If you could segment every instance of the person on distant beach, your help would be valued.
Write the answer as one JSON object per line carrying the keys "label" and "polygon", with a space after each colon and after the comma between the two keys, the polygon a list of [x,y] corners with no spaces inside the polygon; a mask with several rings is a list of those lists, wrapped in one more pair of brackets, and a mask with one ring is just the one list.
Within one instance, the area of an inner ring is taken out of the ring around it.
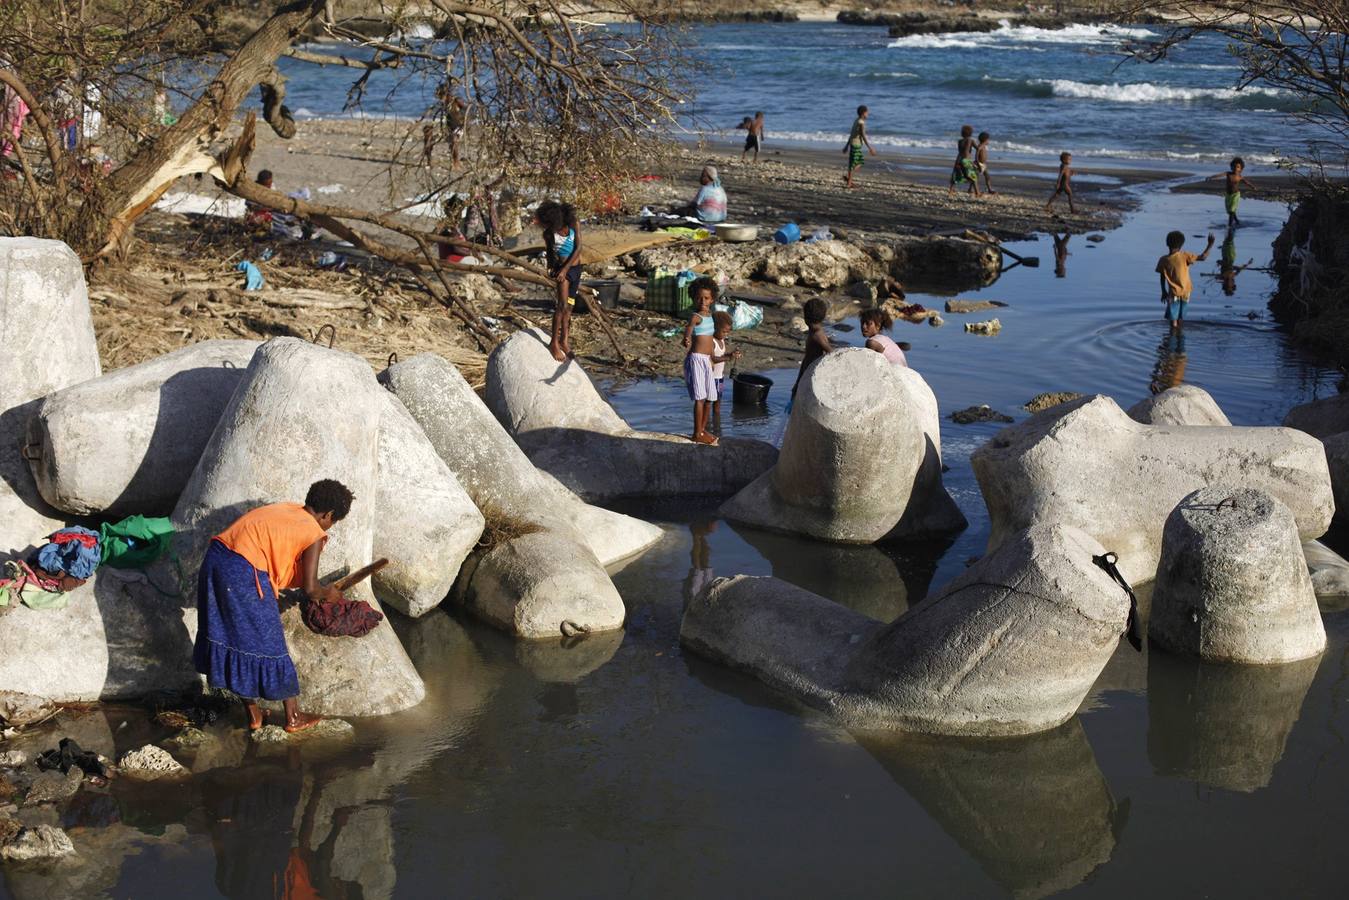
{"label": "person on distant beach", "polygon": [[792,392],[793,402],[802,377],[818,359],[833,350],[823,326],[828,310],[826,302],[821,297],[813,297],[803,305],[803,318],[807,326],[808,331],[804,353]]}
{"label": "person on distant beach", "polygon": [[1072,154],[1064,151],[1060,156],[1060,165],[1055,190],[1046,205],[1046,211],[1052,211],[1052,207],[1055,201],[1061,194],[1067,197],[1070,213],[1075,213],[1071,183],[1073,172],[1071,166]]}
{"label": "person on distant beach", "polygon": [[846,188],[851,189],[853,185],[854,170],[864,165],[863,146],[867,149],[872,156],[876,156],[876,151],[869,141],[866,131],[866,121],[869,116],[868,106],[862,105],[857,108],[857,117],[852,126],[848,141],[843,149],[844,153],[848,155],[848,162],[845,183]]}
{"label": "person on distant beach", "polygon": [[975,152],[975,143],[973,139],[973,128],[969,125],[963,125],[958,142],[957,154],[953,167],[948,190],[948,196],[952,195],[957,185],[968,183],[970,192],[979,197],[978,174],[974,158]]}
{"label": "person on distant beach", "polygon": [[1066,260],[1069,255],[1068,245],[1071,235],[1067,233],[1060,237],[1051,232],[1051,236],[1054,246],[1055,268],[1055,276],[1059,278],[1066,278]]}
{"label": "person on distant beach", "polygon": [[442,107],[453,169],[460,165],[460,146],[466,129],[467,115],[467,103],[455,93],[450,81],[446,80],[436,89],[436,97]]}
{"label": "person on distant beach", "polygon": [[907,362],[903,347],[881,331],[889,331],[893,325],[893,320],[887,312],[878,308],[863,310],[859,317],[861,333],[865,339],[865,347],[881,354],[891,364],[907,367]]}
{"label": "person on distant beach", "polygon": [[1224,202],[1226,211],[1228,215],[1228,230],[1240,227],[1240,222],[1237,216],[1237,212],[1241,198],[1242,187],[1253,190],[1259,189],[1254,184],[1244,177],[1244,160],[1240,157],[1236,157],[1231,160],[1229,171],[1212,177],[1207,180],[1216,180],[1222,177],[1225,181],[1225,195]]}
{"label": "person on distant beach", "polygon": [[692,211],[700,221],[709,224],[718,224],[726,221],[727,211],[727,196],[720,180],[718,171],[715,166],[706,165],[700,176],[700,188],[692,203]]}
{"label": "person on distant beach", "polygon": [[759,111],[751,118],[747,116],[737,128],[746,130],[747,134],[745,144],[742,153],[741,162],[745,161],[746,155],[753,151],[753,162],[757,163],[764,136],[764,112]]}
{"label": "person on distant beach", "polygon": [[1215,241],[1214,235],[1209,234],[1206,249],[1197,256],[1182,250],[1186,238],[1181,231],[1171,231],[1166,237],[1168,253],[1159,259],[1155,270],[1160,275],[1161,302],[1167,305],[1165,316],[1173,330],[1179,328],[1184,320],[1187,306],[1192,292],[1192,285],[1189,268],[1193,263],[1205,260]]}
{"label": "person on distant beach", "polygon": [[725,381],[725,363],[739,358],[741,354],[738,350],[730,351],[728,345],[728,338],[733,326],[732,316],[726,311],[713,311],[712,316],[714,324],[712,357],[711,358],[715,388],[715,392],[710,419],[719,430],[720,422],[720,403],[724,395]]}
{"label": "person on distant beach", "polygon": [[284,702],[286,732],[298,732],[317,724],[321,718],[299,711],[297,700],[300,690],[296,670],[288,651],[278,603],[278,591],[300,587],[311,601],[341,601],[341,592],[318,581],[319,562],[330,529],[348,515],[354,496],[342,483],[327,478],[311,484],[303,504],[277,503],[250,509],[210,541],[198,577],[198,627],[193,653],[194,669],[205,676],[210,687],[226,689],[244,698],[250,732],[260,729],[266,720],[256,698]]}
{"label": "person on distant beach", "polygon": [[578,218],[573,206],[549,200],[541,203],[536,213],[538,222],[542,229],[547,255],[549,273],[556,283],[556,302],[552,321],[550,350],[555,360],[562,362],[572,355],[569,340],[569,328],[571,309],[579,292],[581,273],[580,255],[581,249],[581,237]]}
{"label": "person on distant beach", "polygon": [[992,195],[996,193],[991,187],[988,174],[987,156],[991,137],[988,132],[981,132],[978,136],[978,140],[975,163],[977,171],[984,178],[985,193]]}
{"label": "person on distant beach", "polygon": [[693,403],[694,428],[691,440],[699,444],[715,445],[719,440],[707,430],[709,414],[718,397],[713,365],[714,339],[716,328],[712,307],[718,292],[716,281],[705,276],[697,279],[690,285],[689,294],[693,304],[693,309],[681,343],[687,350],[684,366],[684,377],[689,396]]}
{"label": "person on distant beach", "polygon": [[[246,228],[266,233],[270,233],[274,215],[270,209],[250,201],[245,201],[245,213],[244,224]],[[262,169],[257,174],[255,180],[256,184],[269,190],[273,188],[273,173],[267,169]]]}

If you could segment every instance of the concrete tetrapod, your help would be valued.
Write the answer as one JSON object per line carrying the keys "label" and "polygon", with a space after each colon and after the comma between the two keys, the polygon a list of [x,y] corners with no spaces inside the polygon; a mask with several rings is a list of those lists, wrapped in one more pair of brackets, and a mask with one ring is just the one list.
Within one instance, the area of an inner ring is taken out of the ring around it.
{"label": "concrete tetrapod", "polygon": [[739,523],[844,543],[872,543],[884,539],[918,538],[960,530],[966,521],[941,484],[938,427],[932,394],[916,371],[888,365],[880,355],[859,347],[829,354],[814,365],[801,382],[776,465],[725,503],[719,514]]}
{"label": "concrete tetrapod", "polygon": [[1156,425],[1231,426],[1231,422],[1209,394],[1197,386],[1182,384],[1149,397],[1132,406],[1126,413],[1130,418],[1143,424]]}
{"label": "concrete tetrapod", "polygon": [[380,391],[383,405],[379,429],[379,461],[373,548],[374,557],[387,557],[391,563],[372,578],[376,595],[404,614],[417,618],[437,606],[448,597],[463,563],[483,532],[484,520],[481,513],[400,401],[387,391]]}
{"label": "concrete tetrapod", "polygon": [[[386,402],[366,362],[358,357],[292,338],[268,340],[255,354],[243,380],[226,409],[173,513],[179,555],[186,572],[195,573],[210,539],[246,510],[265,503],[302,500],[312,481],[333,477],[350,487],[355,497],[350,515],[331,530],[322,558],[322,578],[359,568],[371,560],[377,500],[378,427]],[[421,701],[425,688],[387,620],[362,638],[317,636],[303,625],[297,605],[283,613],[287,642],[299,675],[302,707],[329,716],[376,715],[402,710]],[[367,582],[348,592],[352,598],[374,600]]]}
{"label": "concrete tetrapod", "polygon": [[1042,524],[1020,534],[887,626],[774,578],[720,578],[690,603],[681,626],[681,642],[692,651],[751,673],[769,685],[829,711],[851,726],[949,735],[990,736],[1029,734],[1052,728],[1072,718],[1116,647],[1127,618],[1129,603],[1126,593],[1092,560],[1103,548],[1080,530]]}
{"label": "concrete tetrapod", "polygon": [[208,340],[52,393],[41,401],[28,425],[29,463],[42,496],[56,508],[78,515],[166,515],[172,510],[259,343],[242,340]]}
{"label": "concrete tetrapod", "polygon": [[1212,662],[1265,664],[1291,662],[1319,655],[1326,647],[1326,635],[1293,517],[1283,504],[1262,491],[1211,485],[1186,496],[1166,521],[1149,622],[1149,639],[1164,648]]}
{"label": "concrete tetrapod", "polygon": [[493,351],[487,362],[485,401],[497,418],[537,467],[551,474],[585,500],[595,502],[632,498],[702,495],[727,498],[769,469],[777,459],[777,449],[765,441],[724,437],[715,448],[692,443],[687,436],[633,430],[604,399],[576,360],[558,364],[547,350],[547,337],[536,329],[516,333]]}
{"label": "concrete tetrapod", "polygon": [[1349,430],[1323,439],[1333,490],[1337,516],[1343,519],[1349,519]]}
{"label": "concrete tetrapod", "polygon": [[1342,393],[1296,406],[1288,412],[1282,423],[1286,427],[1295,428],[1318,438],[1324,439],[1336,434],[1349,432],[1349,393]]}
{"label": "concrete tetrapod", "polygon": [[0,359],[0,460],[0,551],[25,549],[64,524],[58,513],[42,500],[21,452],[21,438],[39,397],[99,375],[100,365],[81,262],[64,242],[27,238],[0,238],[0,332],[5,335],[5,352]]}
{"label": "concrete tetrapod", "polygon": [[587,505],[551,476],[535,468],[451,363],[428,353],[390,367],[380,377],[402,402],[487,519],[487,530],[494,535],[493,547],[473,555],[462,571],[454,595],[493,623],[523,637],[556,637],[570,623],[582,630],[599,631],[621,628],[625,607],[602,565],[632,557],[658,540],[663,532],[649,523]]}
{"label": "concrete tetrapod", "polygon": [[1191,492],[1212,482],[1237,484],[1263,489],[1290,507],[1304,539],[1317,538],[1328,529],[1334,507],[1324,451],[1318,441],[1288,428],[1149,426],[1132,421],[1109,397],[1092,396],[1056,406],[1000,431],[970,458],[991,516],[990,551],[1037,522],[1055,522],[1078,527],[1119,555],[1119,567],[1129,581],[1147,581],[1155,576],[1165,520],[1178,503]]}

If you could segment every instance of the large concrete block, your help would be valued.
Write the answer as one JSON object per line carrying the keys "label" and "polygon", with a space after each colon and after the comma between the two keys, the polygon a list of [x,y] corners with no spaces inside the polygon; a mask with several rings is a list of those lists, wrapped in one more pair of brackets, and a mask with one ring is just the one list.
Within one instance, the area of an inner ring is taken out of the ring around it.
{"label": "large concrete block", "polygon": [[1149,621],[1149,640],[1172,651],[1214,662],[1269,664],[1291,662],[1319,655],[1326,647],[1326,636],[1294,518],[1283,504],[1259,490],[1212,485],[1188,495],[1167,518]]}
{"label": "large concrete block", "polygon": [[858,347],[831,353],[816,363],[801,382],[776,465],[721,506],[721,515],[735,522],[842,543],[872,543],[887,538],[917,538],[959,530],[966,522],[941,484],[939,442],[932,393],[914,370],[888,365],[880,355]]}
{"label": "large concrete block", "polygon": [[[352,354],[327,349],[293,338],[278,338],[260,347],[225,411],[175,509],[172,520],[181,533],[176,545],[186,571],[196,572],[209,541],[246,510],[269,502],[302,501],[312,481],[332,477],[344,483],[356,496],[349,516],[330,530],[319,573],[325,578],[361,567],[371,561],[377,500],[378,426],[386,401],[367,363]],[[362,638],[332,638],[316,635],[303,626],[297,606],[283,613],[286,638],[299,675],[302,706],[325,715],[378,715],[414,706],[425,694],[423,685],[387,620]],[[374,601],[367,581],[348,595]]]}
{"label": "large concrete block", "polygon": [[1325,437],[1323,441],[1332,487],[1337,516],[1343,519],[1349,519],[1349,431]]}
{"label": "large concrete block", "polygon": [[383,406],[379,428],[379,462],[373,545],[374,556],[389,558],[390,564],[374,576],[373,586],[378,597],[403,613],[417,618],[447,599],[464,561],[483,532],[484,518],[461,485],[399,400],[387,391],[381,391]]}
{"label": "large concrete block", "polygon": [[189,478],[259,343],[241,340],[210,340],[56,391],[42,400],[28,426],[29,463],[42,496],[55,507],[74,515],[168,515]]}
{"label": "large concrete block", "polygon": [[1282,424],[1287,427],[1295,428],[1322,439],[1338,434],[1349,432],[1349,393],[1341,393],[1293,407],[1285,417]]}
{"label": "large concrete block", "polygon": [[725,437],[714,447],[695,444],[686,436],[633,430],[600,394],[577,360],[559,364],[547,350],[547,337],[537,330],[520,331],[497,347],[488,359],[485,401],[507,432],[512,435],[533,463],[590,502],[632,498],[679,496],[730,496],[770,468],[778,456],[776,448],[764,441]]}
{"label": "large concrete block", "polygon": [[24,550],[64,524],[59,513],[42,500],[21,453],[21,440],[37,399],[67,386],[98,376],[101,370],[81,263],[72,250],[60,241],[25,238],[0,238],[0,334],[5,335],[5,353],[0,358],[0,551]]}
{"label": "large concrete block", "polygon": [[1109,397],[1092,396],[1048,409],[1002,431],[972,455],[971,461],[991,516],[990,550],[1037,522],[1056,522],[1080,528],[1118,555],[1121,572],[1132,581],[1147,581],[1155,576],[1165,519],[1186,495],[1209,484],[1227,483],[1260,488],[1292,509],[1303,539],[1318,538],[1329,526],[1333,504],[1324,450],[1318,441],[1288,428],[1149,426],[1130,420]]}
{"label": "large concrete block", "polygon": [[1231,422],[1209,394],[1197,386],[1182,384],[1146,398],[1129,409],[1127,413],[1130,418],[1143,424],[1157,425],[1230,426]]}

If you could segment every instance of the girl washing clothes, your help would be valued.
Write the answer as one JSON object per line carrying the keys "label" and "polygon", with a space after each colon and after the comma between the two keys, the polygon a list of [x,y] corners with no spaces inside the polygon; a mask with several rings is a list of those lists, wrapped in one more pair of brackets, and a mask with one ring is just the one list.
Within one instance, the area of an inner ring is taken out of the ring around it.
{"label": "girl washing clothes", "polygon": [[581,277],[580,253],[581,249],[581,238],[578,219],[573,206],[546,200],[538,207],[537,220],[542,229],[547,255],[549,273],[556,283],[556,303],[552,321],[550,350],[555,360],[562,362],[572,356],[569,340],[569,328],[571,309],[579,292]]}

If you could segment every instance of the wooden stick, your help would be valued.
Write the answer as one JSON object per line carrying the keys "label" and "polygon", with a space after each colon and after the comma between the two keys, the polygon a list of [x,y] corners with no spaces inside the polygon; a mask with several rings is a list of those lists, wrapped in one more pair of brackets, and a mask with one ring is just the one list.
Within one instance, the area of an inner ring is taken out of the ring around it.
{"label": "wooden stick", "polygon": [[343,592],[347,590],[386,567],[389,563],[388,558],[380,558],[372,563],[345,576],[333,584],[337,590]]}

